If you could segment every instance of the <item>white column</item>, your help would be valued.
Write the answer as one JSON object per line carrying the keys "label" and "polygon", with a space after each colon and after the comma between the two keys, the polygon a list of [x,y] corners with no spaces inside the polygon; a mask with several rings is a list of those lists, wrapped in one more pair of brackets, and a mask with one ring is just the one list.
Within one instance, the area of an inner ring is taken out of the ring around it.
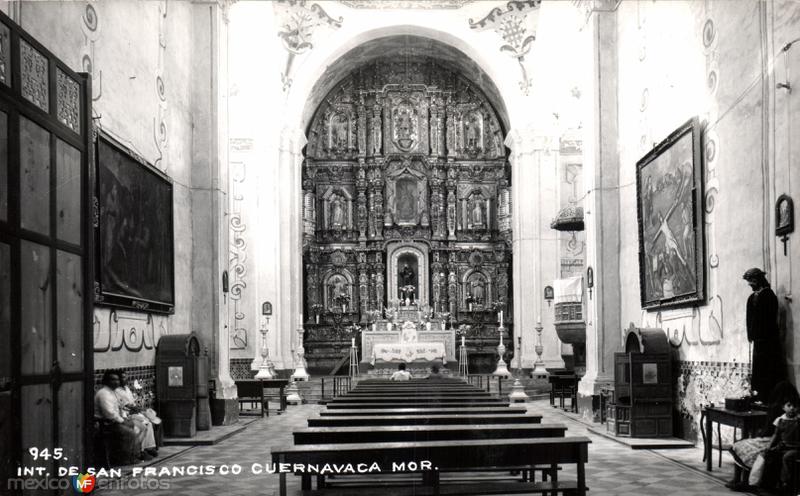
{"label": "white column", "polygon": [[586,374],[579,384],[579,395],[586,396],[597,394],[600,386],[613,382],[613,352],[621,351],[622,331],[620,307],[619,160],[617,148],[618,130],[617,78],[618,80],[616,13],[599,13],[594,15],[589,24],[596,34],[592,37],[594,48],[593,118],[587,125],[584,153],[584,177],[588,193],[584,202],[587,251],[587,267],[592,267],[594,272],[594,286],[591,299],[587,300]]}
{"label": "white column", "polygon": [[552,309],[543,306],[543,288],[556,277],[558,264],[557,253],[557,233],[549,228],[549,224],[557,212],[556,196],[558,153],[558,142],[554,133],[530,127],[511,130],[505,143],[511,149],[512,193],[512,232],[514,327],[518,335],[522,335],[523,368],[532,368],[537,357],[535,351],[537,323],[540,319],[544,328],[542,335],[543,352],[542,357],[546,367],[564,367],[560,354],[560,343],[554,331]]}
{"label": "white column", "polygon": [[301,314],[302,308],[302,188],[301,180],[302,150],[306,143],[305,134],[300,129],[286,128],[281,132],[277,175],[279,184],[276,193],[278,195],[279,229],[275,235],[279,238],[278,257],[278,276],[279,282],[277,304],[275,308],[276,317],[270,352],[277,369],[286,369],[293,368],[292,344],[295,334],[295,330],[303,325]]}
{"label": "white column", "polygon": [[236,398],[236,389],[229,372],[228,302],[222,291],[222,273],[228,268],[229,255],[227,209],[228,205],[227,106],[228,71],[227,60],[227,24],[222,7],[215,1],[195,3],[193,8],[195,49],[192,64],[195,72],[192,109],[194,120],[192,155],[193,165],[191,178],[193,259],[192,264],[193,287],[192,298],[192,329],[198,334],[209,351],[211,376],[217,383],[217,394],[227,399]]}

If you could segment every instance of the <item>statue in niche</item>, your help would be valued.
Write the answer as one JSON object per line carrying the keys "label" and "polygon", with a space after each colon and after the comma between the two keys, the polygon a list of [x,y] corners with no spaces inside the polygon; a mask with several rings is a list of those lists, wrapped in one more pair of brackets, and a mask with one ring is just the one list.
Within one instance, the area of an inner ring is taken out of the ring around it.
{"label": "statue in niche", "polygon": [[371,143],[372,147],[371,152],[372,155],[380,155],[381,151],[382,131],[381,126],[380,111],[376,111],[372,119],[371,132]]}
{"label": "statue in niche", "polygon": [[407,306],[413,304],[418,293],[417,282],[417,275],[411,263],[409,263],[409,258],[415,259],[413,256],[409,257],[405,256],[400,259],[405,259],[400,266],[398,270],[398,294],[400,295],[402,304]]}
{"label": "statue in niche", "polygon": [[345,210],[343,198],[337,194],[333,194],[331,201],[331,220],[330,227],[336,229],[343,229],[345,226]]}
{"label": "statue in niche", "polygon": [[417,205],[417,198],[418,194],[416,181],[411,178],[401,178],[396,183],[396,196],[395,219],[398,222],[411,222],[416,223]]}
{"label": "statue in niche", "polygon": [[336,298],[344,295],[348,295],[347,290],[348,285],[346,279],[338,273],[329,279],[328,288],[328,298],[327,305],[329,309],[336,308]]}
{"label": "statue in niche", "polygon": [[473,150],[480,148],[480,123],[476,114],[473,113],[469,114],[465,123],[465,148]]}
{"label": "statue in niche", "polygon": [[482,227],[484,224],[484,212],[480,201],[474,201],[473,203],[472,216],[472,220],[473,226],[478,227]]}
{"label": "statue in niche", "polygon": [[468,285],[468,295],[471,295],[476,305],[484,305],[486,302],[486,281],[484,276],[479,273],[475,273],[470,278]]}
{"label": "statue in niche", "polygon": [[483,199],[480,195],[475,195],[470,201],[468,205],[468,227],[472,229],[482,229],[486,227],[486,220],[485,203]]}
{"label": "statue in niche", "polygon": [[346,150],[348,147],[348,121],[346,116],[339,114],[335,114],[331,119],[331,149],[340,150]]}

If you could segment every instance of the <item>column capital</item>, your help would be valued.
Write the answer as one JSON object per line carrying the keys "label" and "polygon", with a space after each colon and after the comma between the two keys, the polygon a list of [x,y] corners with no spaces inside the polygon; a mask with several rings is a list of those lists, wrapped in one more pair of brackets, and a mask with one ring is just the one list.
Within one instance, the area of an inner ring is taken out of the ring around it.
{"label": "column capital", "polygon": [[530,125],[523,127],[518,127],[511,130],[506,137],[505,143],[512,151],[513,155],[519,155],[531,153],[537,151],[557,151],[559,147],[558,134],[555,128]]}
{"label": "column capital", "polygon": [[286,127],[282,129],[280,136],[280,151],[292,153],[294,155],[300,155],[303,147],[307,144],[307,139],[302,129],[289,127]]}

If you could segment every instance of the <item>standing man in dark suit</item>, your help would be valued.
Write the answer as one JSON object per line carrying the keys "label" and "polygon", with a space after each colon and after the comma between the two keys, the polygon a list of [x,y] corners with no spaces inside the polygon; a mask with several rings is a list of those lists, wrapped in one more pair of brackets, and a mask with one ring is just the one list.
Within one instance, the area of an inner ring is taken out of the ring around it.
{"label": "standing man in dark suit", "polygon": [[756,395],[758,400],[765,401],[772,387],[785,378],[785,357],[778,327],[778,300],[765,277],[765,272],[757,268],[753,268],[746,271],[743,276],[753,290],[747,301],[746,318],[746,324],[748,341],[753,343],[752,357],[751,388]]}

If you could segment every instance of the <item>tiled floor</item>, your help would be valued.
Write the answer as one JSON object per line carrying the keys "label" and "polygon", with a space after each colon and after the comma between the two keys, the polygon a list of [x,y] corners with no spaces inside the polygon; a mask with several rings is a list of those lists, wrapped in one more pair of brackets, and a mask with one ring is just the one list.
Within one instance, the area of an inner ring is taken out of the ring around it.
{"label": "tiled floor", "polygon": [[[733,494],[722,485],[732,475],[732,463],[726,454],[723,459],[723,469],[716,467],[716,452],[714,471],[710,475],[705,471],[700,448],[676,450],[633,450],[614,441],[589,433],[585,424],[576,420],[574,415],[564,414],[550,407],[546,400],[529,403],[529,411],[544,415],[543,422],[559,422],[568,425],[568,435],[586,435],[592,438],[587,469],[587,482],[591,496],[608,495],[644,496],[649,495],[668,495],[695,496]],[[136,481],[130,489],[101,490],[100,494],[128,495],[213,496],[223,495],[248,496],[252,495],[269,496],[277,493],[278,475],[253,473],[252,467],[270,463],[270,447],[291,443],[291,431],[306,426],[306,418],[316,413],[321,407],[314,405],[292,406],[287,414],[258,420],[241,432],[216,445],[191,448],[153,467],[171,470],[175,467],[202,466],[241,466],[242,472],[237,475],[206,475],[163,477],[159,479],[160,489],[151,491],[140,489],[155,487],[153,481]],[[289,475],[289,494],[299,495],[299,478]],[[574,471],[566,466],[562,478],[574,478]]]}

